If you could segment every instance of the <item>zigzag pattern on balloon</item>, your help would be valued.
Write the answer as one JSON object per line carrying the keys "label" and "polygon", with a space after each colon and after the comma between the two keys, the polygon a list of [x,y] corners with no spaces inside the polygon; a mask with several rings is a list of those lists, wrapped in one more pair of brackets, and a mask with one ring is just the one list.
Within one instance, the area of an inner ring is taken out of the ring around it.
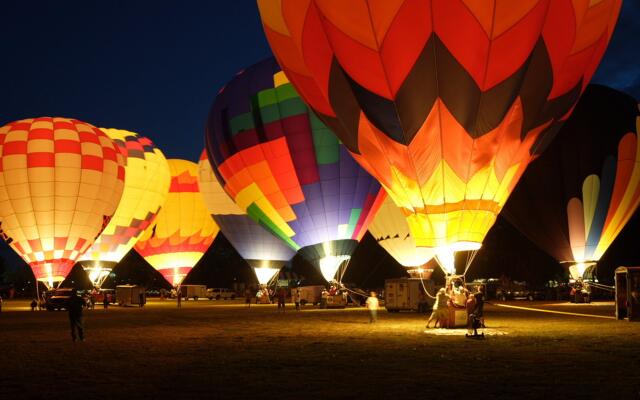
{"label": "zigzag pattern on balloon", "polygon": [[361,164],[384,185],[397,205],[401,206],[408,217],[414,239],[420,246],[439,247],[459,242],[480,243],[529,161],[545,148],[570,112],[593,74],[611,36],[620,8],[621,0],[537,0],[512,2],[453,0],[335,2],[322,0],[283,1],[279,2],[258,1],[267,38],[282,68],[301,95],[327,126],[333,130]]}

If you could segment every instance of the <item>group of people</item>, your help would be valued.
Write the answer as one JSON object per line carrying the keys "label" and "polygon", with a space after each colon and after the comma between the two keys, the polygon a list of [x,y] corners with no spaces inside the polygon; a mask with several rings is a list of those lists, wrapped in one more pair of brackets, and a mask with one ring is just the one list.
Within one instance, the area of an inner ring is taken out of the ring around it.
{"label": "group of people", "polygon": [[485,297],[484,286],[479,286],[477,293],[472,293],[464,287],[461,279],[457,278],[451,281],[445,288],[440,288],[436,295],[432,313],[426,324],[426,328],[430,328],[431,323],[434,322],[433,327],[449,327],[450,323],[450,309],[466,309],[467,317],[467,327],[471,330],[478,322],[484,327],[483,312]]}

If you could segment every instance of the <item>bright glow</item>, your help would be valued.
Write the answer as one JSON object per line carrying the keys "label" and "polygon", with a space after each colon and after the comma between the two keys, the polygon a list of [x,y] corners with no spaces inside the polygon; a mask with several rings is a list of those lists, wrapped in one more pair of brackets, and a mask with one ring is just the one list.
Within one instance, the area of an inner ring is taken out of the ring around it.
{"label": "bright glow", "polygon": [[280,270],[279,268],[267,267],[254,267],[254,271],[260,285],[266,285]]}
{"label": "bright glow", "polygon": [[481,248],[481,244],[473,242],[457,242],[448,246],[436,248],[436,260],[440,266],[447,275],[452,275],[456,273],[455,266],[455,253],[458,251],[472,251],[477,250]]}
{"label": "bright glow", "polygon": [[324,278],[329,282],[334,280],[336,273],[343,262],[344,262],[350,259],[350,256],[346,255],[342,255],[340,256],[327,256],[319,260],[320,270]]}
{"label": "bright glow", "polygon": [[423,274],[424,273],[424,269],[420,267],[418,269],[417,267],[417,271],[419,274]]}
{"label": "bright glow", "polygon": [[451,275],[455,274],[455,252],[447,249],[446,249],[436,251],[436,259],[438,263],[443,270],[447,275]]}
{"label": "bright glow", "polygon": [[580,280],[584,277],[584,273],[592,266],[596,264],[595,262],[577,262],[577,263],[570,266],[569,269],[570,276],[575,280]]}
{"label": "bright glow", "polygon": [[111,271],[111,268],[108,268],[101,265],[100,262],[95,262],[93,266],[88,267],[84,268],[94,286],[100,287],[106,278],[107,278]]}

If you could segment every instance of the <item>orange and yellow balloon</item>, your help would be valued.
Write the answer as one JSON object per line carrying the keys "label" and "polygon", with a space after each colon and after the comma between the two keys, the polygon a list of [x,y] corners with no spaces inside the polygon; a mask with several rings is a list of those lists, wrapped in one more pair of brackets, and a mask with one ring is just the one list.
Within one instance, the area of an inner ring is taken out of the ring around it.
{"label": "orange and yellow balloon", "polygon": [[171,176],[171,181],[166,201],[156,218],[155,223],[146,230],[135,245],[135,249],[150,264],[163,275],[166,280],[174,286],[178,286],[207,250],[219,232],[219,228],[210,216],[199,189],[198,182],[198,165],[190,161],[169,158],[168,163]]}
{"label": "orange and yellow balloon", "polygon": [[123,191],[125,174],[123,158],[111,139],[99,129],[87,123],[75,119],[42,117],[11,122],[0,129],[0,224],[2,237],[30,266],[36,279],[51,287],[65,278],[80,255],[84,253],[108,224],[118,205]]}
{"label": "orange and yellow balloon", "polygon": [[79,259],[94,284],[99,287],[115,265],[129,252],[145,229],[151,225],[166,199],[169,190],[170,178],[169,168],[165,156],[148,138],[139,136],[135,133],[124,130],[114,129],[102,129],[112,140],[125,159],[125,180],[124,189],[120,203],[110,222],[88,251],[82,255]]}
{"label": "orange and yellow balloon", "polygon": [[595,71],[611,37],[622,0],[544,0],[508,1],[437,0],[351,1],[319,0],[258,0],[258,4],[267,39],[283,71],[310,108],[338,136],[358,162],[380,182],[404,214],[417,246],[436,248],[439,260],[451,272],[454,250],[477,250],[529,162],[544,150],[571,111]]}

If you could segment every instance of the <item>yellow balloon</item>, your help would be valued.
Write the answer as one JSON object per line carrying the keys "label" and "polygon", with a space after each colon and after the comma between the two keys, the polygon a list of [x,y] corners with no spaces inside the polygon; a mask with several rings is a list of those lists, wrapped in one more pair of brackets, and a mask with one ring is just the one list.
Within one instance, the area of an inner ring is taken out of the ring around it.
{"label": "yellow balloon", "polygon": [[99,287],[115,265],[129,252],[145,229],[151,225],[166,199],[169,190],[170,178],[169,166],[162,151],[156,147],[150,139],[125,130],[111,129],[100,129],[111,138],[125,159],[125,180],[123,194],[117,209],[110,222],[88,251],[82,255],[79,259],[94,284]]}
{"label": "yellow balloon", "polygon": [[155,223],[146,230],[136,244],[135,249],[150,264],[163,275],[168,282],[175,286],[179,285],[185,277],[205,253],[219,232],[219,226],[213,221],[201,195],[198,184],[198,165],[190,161],[169,158],[168,163],[171,176],[171,183],[165,204],[158,214]]}

